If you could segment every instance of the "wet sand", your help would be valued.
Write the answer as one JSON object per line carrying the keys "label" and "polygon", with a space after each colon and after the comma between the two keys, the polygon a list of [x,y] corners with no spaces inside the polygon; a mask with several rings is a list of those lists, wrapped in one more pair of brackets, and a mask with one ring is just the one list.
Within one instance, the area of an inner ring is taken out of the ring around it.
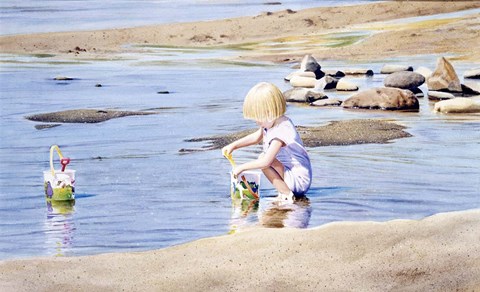
{"label": "wet sand", "polygon": [[[367,60],[381,57],[435,53],[456,54],[458,58],[479,61],[480,57],[473,48],[480,48],[480,34],[478,28],[480,21],[479,13],[453,18],[443,18],[437,15],[434,20],[403,24],[400,19],[410,17],[429,15],[459,11],[467,9],[480,8],[480,1],[462,1],[448,2],[447,6],[443,1],[392,1],[353,6],[337,7],[322,7],[298,11],[288,10],[276,12],[266,12],[259,15],[211,21],[157,25],[140,27],[78,32],[67,32],[6,36],[0,37],[0,53],[38,54],[52,54],[62,58],[99,58],[112,57],[112,54],[126,53],[140,50],[147,46],[226,48],[242,49],[239,58],[291,62],[299,59],[306,53],[312,54],[318,59]],[[382,23],[382,21],[398,20],[395,25]],[[357,35],[366,31],[370,33]]]}
{"label": "wet sand", "polygon": [[[336,121],[324,126],[310,127],[298,126],[297,129],[305,146],[309,147],[330,146],[340,146],[375,143],[388,143],[395,139],[410,137],[412,136],[408,132],[404,131],[405,127],[394,122],[390,121],[375,119],[356,119],[358,120]],[[257,129],[248,129],[224,135],[188,139],[186,142],[201,142],[206,143],[202,148],[196,149],[180,149],[179,153],[189,153],[193,152],[220,149],[229,144],[255,131]]]}
{"label": "wet sand", "polygon": [[256,291],[456,291],[477,291],[480,286],[480,210],[438,214],[419,221],[397,220],[383,223],[365,222],[339,222],[312,229],[291,229],[257,228],[219,237],[203,239],[177,246],[148,252],[107,254],[92,256],[60,258],[46,258],[6,261],[0,263],[0,291],[123,291]]}

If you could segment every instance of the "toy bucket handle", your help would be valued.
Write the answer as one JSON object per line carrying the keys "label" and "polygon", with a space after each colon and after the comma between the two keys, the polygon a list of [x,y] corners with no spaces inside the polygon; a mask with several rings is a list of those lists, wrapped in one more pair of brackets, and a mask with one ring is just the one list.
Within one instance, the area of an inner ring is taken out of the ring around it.
{"label": "toy bucket handle", "polygon": [[58,155],[61,161],[63,158],[63,156],[58,146],[56,145],[52,145],[50,149],[50,169],[52,173],[53,176],[55,176],[55,173],[53,163],[53,151],[56,150]]}

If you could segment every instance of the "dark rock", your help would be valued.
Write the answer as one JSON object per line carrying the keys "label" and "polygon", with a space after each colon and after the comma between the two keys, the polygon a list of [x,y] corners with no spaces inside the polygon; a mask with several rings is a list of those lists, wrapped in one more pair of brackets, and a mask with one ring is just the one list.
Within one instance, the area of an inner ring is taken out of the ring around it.
{"label": "dark rock", "polygon": [[384,82],[385,87],[391,87],[405,89],[410,89],[417,88],[422,85],[425,81],[425,77],[422,75],[414,72],[406,71],[399,72],[395,72],[385,77]]}
{"label": "dark rock", "polygon": [[330,76],[325,76],[319,80],[316,88],[323,90],[335,89],[337,85],[338,81],[338,79]]}
{"label": "dark rock", "polygon": [[40,125],[35,125],[35,129],[40,130],[52,128],[62,125],[60,124],[38,124]]}
{"label": "dark rock", "polygon": [[374,88],[372,89],[366,90],[355,94],[343,102],[342,106],[345,108],[376,109],[387,110],[419,110],[419,104],[418,100],[411,91],[392,88]]}
{"label": "dark rock", "polygon": [[480,95],[480,85],[478,84],[470,83],[472,84],[461,84],[462,90],[463,95],[466,96]]}
{"label": "dark rock", "polygon": [[423,98],[425,96],[422,90],[418,88],[411,88],[413,89],[409,89],[415,96],[415,97],[419,98]]}
{"label": "dark rock", "polygon": [[316,79],[319,79],[326,75],[325,74],[322,70],[321,72],[321,67],[316,60],[312,55],[305,55],[303,59],[302,60],[300,68],[301,71],[305,71],[314,72],[316,76]]}
{"label": "dark rock", "polygon": [[339,78],[346,76],[346,74],[344,72],[335,70],[327,70],[323,72],[326,74],[324,75],[332,77]]}
{"label": "dark rock", "polygon": [[44,122],[53,123],[97,123],[105,121],[110,119],[123,117],[127,116],[142,115],[147,115],[156,114],[156,112],[145,112],[123,111],[106,110],[86,109],[80,109],[76,110],[70,110],[26,116],[25,118],[32,121]]}

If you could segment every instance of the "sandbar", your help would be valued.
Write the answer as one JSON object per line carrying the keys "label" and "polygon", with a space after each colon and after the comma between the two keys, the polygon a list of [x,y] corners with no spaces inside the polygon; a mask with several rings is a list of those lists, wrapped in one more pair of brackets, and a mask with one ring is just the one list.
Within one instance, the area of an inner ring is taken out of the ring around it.
{"label": "sandbar", "polygon": [[437,214],[418,221],[412,220],[395,220],[387,222],[336,222],[312,229],[274,228],[255,228],[228,235],[204,239],[163,249],[144,252],[117,253],[78,257],[48,257],[0,262],[0,291],[240,291],[477,291],[480,287],[480,209],[466,211]]}

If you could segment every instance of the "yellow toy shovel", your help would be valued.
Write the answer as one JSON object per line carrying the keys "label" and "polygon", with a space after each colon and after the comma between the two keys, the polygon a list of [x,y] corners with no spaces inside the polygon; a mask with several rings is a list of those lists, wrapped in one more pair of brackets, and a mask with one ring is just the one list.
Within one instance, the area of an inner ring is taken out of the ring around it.
{"label": "yellow toy shovel", "polygon": [[[234,160],[232,154],[227,154],[225,151],[223,154],[228,160],[232,166],[231,179],[231,180],[234,185],[232,189],[232,197],[236,189],[238,189],[241,198],[245,197],[244,196],[244,191],[245,189],[236,176],[234,176],[233,171],[236,165]],[[243,174],[239,177],[246,187],[247,195],[250,194],[258,201],[259,197],[258,193],[254,191],[247,180]],[[257,185],[257,189],[258,191],[258,187]]]}

